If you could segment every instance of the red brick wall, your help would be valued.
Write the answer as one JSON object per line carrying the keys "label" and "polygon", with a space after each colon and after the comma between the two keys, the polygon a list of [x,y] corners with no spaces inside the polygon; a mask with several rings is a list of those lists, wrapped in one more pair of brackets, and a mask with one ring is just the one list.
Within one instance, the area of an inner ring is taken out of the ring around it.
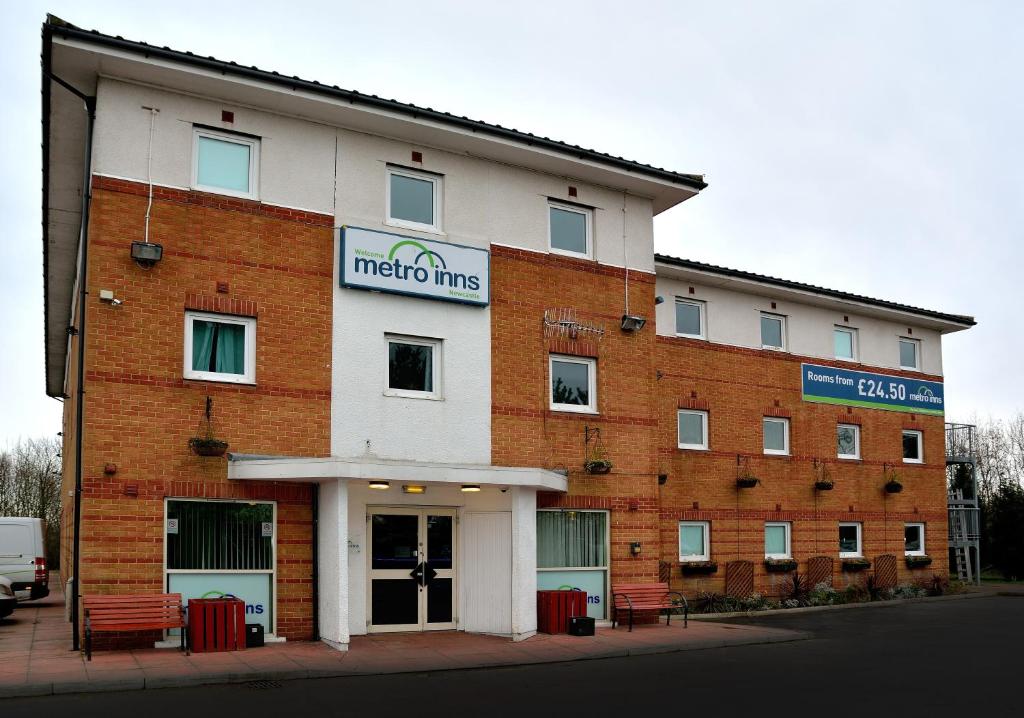
{"label": "red brick wall", "polygon": [[[188,448],[188,438],[202,434],[206,396],[213,398],[213,430],[236,453],[329,456],[333,224],[332,217],[193,192],[156,188],[149,239],[164,245],[163,261],[147,271],[129,259],[130,242],[143,239],[146,185],[94,176],[91,217],[82,514],[82,594],[162,590],[165,497],[202,497],[276,500],[278,507],[277,542],[277,633],[296,640],[312,636],[311,486],[300,484],[228,481],[225,458],[198,458]],[[256,385],[252,386],[183,380],[184,310],[189,308],[236,313],[257,317]],[[100,289],[110,289],[124,304],[115,308],[98,300]],[[137,485],[138,496],[125,495],[127,484]],[[104,474],[106,464],[116,464],[116,474]],[[227,292],[218,292],[218,283],[227,283]]]}

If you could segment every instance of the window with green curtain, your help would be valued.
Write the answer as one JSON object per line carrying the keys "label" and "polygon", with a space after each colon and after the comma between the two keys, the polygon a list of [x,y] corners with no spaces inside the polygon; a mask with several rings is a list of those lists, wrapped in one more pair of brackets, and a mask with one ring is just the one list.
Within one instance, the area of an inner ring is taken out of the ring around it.
{"label": "window with green curtain", "polygon": [[263,523],[274,521],[272,504],[258,503],[191,501],[169,501],[167,517],[178,521],[177,533],[167,533],[167,569],[175,570],[273,570],[272,536],[263,536]]}
{"label": "window with green curtain", "polygon": [[788,553],[786,547],[786,534],[787,528],[784,524],[765,525],[765,555],[785,555]]}
{"label": "window with green curtain", "polygon": [[192,370],[217,373],[245,374],[245,326],[238,324],[195,319],[192,324]]}
{"label": "window with green curtain", "polygon": [[607,538],[607,514],[600,512],[570,511],[537,511],[537,568],[559,568],[604,567],[608,565],[606,546]]}

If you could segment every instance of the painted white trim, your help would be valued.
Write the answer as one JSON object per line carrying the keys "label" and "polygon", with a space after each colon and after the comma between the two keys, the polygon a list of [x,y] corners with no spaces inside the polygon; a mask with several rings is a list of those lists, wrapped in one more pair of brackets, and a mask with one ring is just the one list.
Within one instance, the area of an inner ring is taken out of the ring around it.
{"label": "painted white trim", "polygon": [[898,362],[899,368],[903,370],[920,371],[921,363],[921,339],[899,336],[898,341],[898,350],[901,343],[908,343],[914,347],[914,351],[915,365],[907,365],[903,364],[902,351],[899,351]]}
{"label": "painted white trim", "polygon": [[[679,409],[677,413],[677,445],[679,449],[696,450],[708,450],[709,446],[709,441],[708,437],[709,433],[709,414],[706,410]],[[702,418],[702,444],[689,444],[683,443],[678,439],[681,426],[681,418],[683,414],[696,415]]]}
{"label": "painted white trim", "polygon": [[[598,414],[597,393],[597,382],[596,378],[597,368],[597,359],[557,354],[549,354],[549,367],[548,382],[549,408],[553,411],[594,414]],[[553,396],[553,365],[555,361],[566,363],[582,364],[588,367],[588,405],[582,405],[555,403]]]}
{"label": "painted white trim", "polygon": [[[710,560],[710,521],[679,521],[678,525],[679,529],[677,537],[677,549],[679,549],[679,562],[689,562],[706,561]],[[703,542],[704,552],[700,555],[683,555],[681,552],[681,531],[684,526],[700,526],[703,530]]]}
{"label": "painted white trim", "polygon": [[[190,186],[194,190],[247,199],[259,200],[260,139],[201,127],[193,126],[191,173]],[[199,154],[199,141],[201,137],[249,147],[249,191],[245,192],[219,187],[199,184],[198,176]]]}
{"label": "painted white trim", "polygon": [[[443,340],[395,334],[385,334],[384,379],[384,395],[392,397],[434,400],[443,400],[442,373],[442,362],[441,357]],[[431,347],[431,383],[434,388],[430,391],[425,391],[394,389],[389,386],[390,378],[390,347],[391,343]]]}
{"label": "painted white trim", "polygon": [[862,522],[838,522],[837,537],[838,539],[838,529],[845,527],[854,527],[856,530],[856,550],[852,552],[844,551],[840,548],[839,555],[840,558],[859,558],[863,557],[863,551]]}
{"label": "painted white trim", "polygon": [[918,430],[904,429],[901,433],[901,454],[903,449],[902,444],[903,438],[909,435],[915,436],[917,441],[917,458],[911,458],[903,457],[903,463],[914,464],[920,464],[924,463],[923,431]]}
{"label": "painted white trim", "polygon": [[765,533],[769,527],[783,527],[785,531],[785,553],[781,554],[776,553],[772,554],[767,552],[765,535],[765,559],[788,559],[792,558],[791,536],[792,528],[791,522],[765,522]]}
{"label": "painted white trim", "polygon": [[[767,455],[790,455],[790,419],[783,417],[768,417],[766,416],[762,418],[762,425],[763,453]],[[764,425],[769,422],[783,423],[784,429],[784,447],[782,450],[774,449],[770,449],[764,446],[766,435],[764,431]]]}
{"label": "painted white trim", "polygon": [[[764,349],[783,352],[788,351],[787,346],[787,316],[765,311],[759,311],[759,334],[761,338],[761,348]],[[760,323],[766,318],[776,320],[780,323],[780,346],[765,344],[764,340],[763,325]]]}
{"label": "painted white trim", "polygon": [[[593,209],[581,206],[559,202],[549,199],[547,203],[548,207],[548,247],[551,253],[578,258],[592,259],[594,254],[593,231]],[[551,214],[552,209],[583,215],[585,222],[585,239],[586,251],[582,253],[554,247],[552,243],[551,230]]]}
{"label": "painted white trim", "polygon": [[[256,384],[256,318],[196,311],[186,309],[184,317],[184,355],[183,378],[186,379],[241,384]],[[244,338],[245,344],[244,352],[245,372],[239,375],[226,373],[193,370],[191,364],[193,352],[193,324],[195,320],[209,321],[218,323],[240,325],[245,328]]]}
{"label": "painted white trim", "polygon": [[848,334],[850,336],[851,356],[847,357],[841,356],[834,351],[835,358],[839,360],[850,361],[858,361],[859,353],[858,330],[855,328],[837,325],[833,327],[833,350],[835,350],[835,334],[840,333]]}
{"label": "painted white trim", "polygon": [[[494,246],[505,247],[540,255],[549,255],[550,252],[541,251],[531,247],[526,247],[502,242],[492,241],[490,245]],[[631,274],[645,274],[653,277],[657,275],[648,269],[641,268],[633,266],[627,266]],[[627,265],[613,262],[608,262],[595,259],[594,262],[600,266],[610,267],[620,269],[626,269]]]}
{"label": "painted white trim", "polygon": [[[387,163],[385,167],[385,212],[384,225],[442,235],[444,234],[442,220],[443,202],[442,198],[443,190],[443,175],[419,171]],[[422,223],[393,217],[391,210],[391,178],[394,175],[431,183],[433,224]]]}
{"label": "painted white trim", "polygon": [[[676,308],[674,317],[676,326],[675,336],[680,337],[699,339],[707,339],[707,303],[706,301],[675,297]],[[678,308],[680,304],[684,304],[697,307],[699,313],[700,333],[694,334],[682,333],[678,331]]]}
{"label": "painted white trim", "polygon": [[920,531],[920,550],[910,551],[905,548],[904,553],[905,556],[923,556],[927,554],[926,549],[925,534],[926,536],[926,524],[923,522],[907,522],[905,525],[905,532],[908,527],[918,527]]}
{"label": "painted white trim", "polygon": [[[861,457],[861,436],[860,438],[861,428],[859,425],[853,424],[839,423],[837,426],[837,458],[844,459],[850,459],[859,460]],[[838,432],[842,429],[853,429],[855,439],[854,454],[844,454],[839,451],[838,442]]]}

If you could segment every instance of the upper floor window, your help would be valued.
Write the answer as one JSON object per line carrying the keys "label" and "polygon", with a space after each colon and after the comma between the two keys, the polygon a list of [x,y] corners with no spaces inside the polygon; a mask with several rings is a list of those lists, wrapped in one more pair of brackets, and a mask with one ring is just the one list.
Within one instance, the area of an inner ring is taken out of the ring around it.
{"label": "upper floor window", "polygon": [[680,521],[679,526],[679,562],[696,561],[708,561],[710,557],[709,543],[710,525],[708,521]]}
{"label": "upper floor window", "polygon": [[904,430],[902,434],[903,458],[904,463],[923,463],[923,432],[916,430]]}
{"label": "upper floor window", "polygon": [[386,395],[413,398],[440,398],[440,341],[436,340],[407,337],[389,336],[387,340],[388,354]]}
{"label": "upper floor window", "polygon": [[552,252],[573,256],[592,257],[592,210],[572,205],[549,202],[549,243]]}
{"label": "upper floor window", "polygon": [[387,224],[410,229],[437,233],[441,232],[441,204],[442,176],[398,167],[387,166]]}
{"label": "upper floor window", "polygon": [[837,457],[847,459],[860,459],[860,426],[851,424],[839,424],[837,428]]}
{"label": "upper floor window", "polygon": [[235,383],[255,383],[255,342],[256,320],[252,318],[188,311],[185,315],[185,354],[184,378]]}
{"label": "upper floor window", "polygon": [[786,318],[784,316],[762,312],[760,319],[762,348],[768,349],[785,350],[785,322]]}
{"label": "upper floor window", "polygon": [[920,370],[920,344],[919,340],[901,337],[899,340],[899,365],[901,369]]}
{"label": "upper floor window", "polygon": [[592,413],[597,413],[596,388],[596,359],[556,355],[550,355],[550,406],[552,410]]}
{"label": "upper floor window", "polygon": [[837,359],[855,360],[857,356],[857,330],[852,328],[842,327],[834,327],[834,354]]}
{"label": "upper floor window", "polygon": [[260,141],[256,138],[215,131],[196,127],[194,133],[192,184],[195,189],[254,199],[258,197],[258,177]]}
{"label": "upper floor window", "polygon": [[785,455],[789,454],[789,420],[785,418],[763,417],[763,450],[765,454],[781,455]]}
{"label": "upper floor window", "polygon": [[690,410],[678,410],[678,448],[687,449],[708,450],[708,432],[707,421],[708,415],[706,411]]}
{"label": "upper floor window", "polygon": [[706,335],[705,326],[705,303],[700,301],[681,299],[676,299],[676,336],[704,339]]}

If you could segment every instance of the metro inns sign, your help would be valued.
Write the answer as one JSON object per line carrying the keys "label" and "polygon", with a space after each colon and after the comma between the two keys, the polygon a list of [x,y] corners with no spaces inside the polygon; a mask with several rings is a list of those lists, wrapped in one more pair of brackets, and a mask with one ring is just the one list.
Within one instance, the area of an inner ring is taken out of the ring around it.
{"label": "metro inns sign", "polygon": [[362,228],[345,226],[340,231],[340,286],[351,287],[484,306],[489,305],[489,251],[481,249]]}

